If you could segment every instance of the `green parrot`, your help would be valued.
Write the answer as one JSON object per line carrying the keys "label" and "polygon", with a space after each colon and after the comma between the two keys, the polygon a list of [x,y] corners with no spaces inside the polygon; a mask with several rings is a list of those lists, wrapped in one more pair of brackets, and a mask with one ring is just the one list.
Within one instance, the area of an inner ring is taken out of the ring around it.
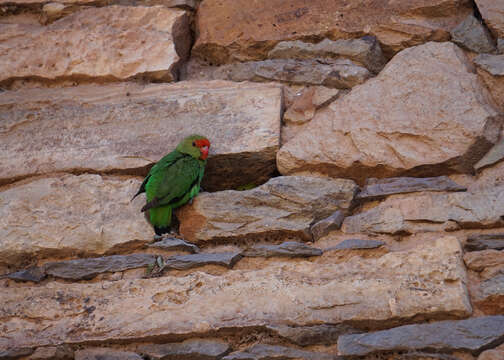
{"label": "green parrot", "polygon": [[147,203],[140,211],[146,212],[146,216],[154,228],[156,235],[160,236],[171,231],[172,211],[177,208],[187,203],[199,193],[210,146],[209,139],[199,135],[192,135],[182,140],[178,145],[175,150],[165,156],[153,166],[141,185],[139,190],[135,195],[132,200],[142,192],[146,192]]}

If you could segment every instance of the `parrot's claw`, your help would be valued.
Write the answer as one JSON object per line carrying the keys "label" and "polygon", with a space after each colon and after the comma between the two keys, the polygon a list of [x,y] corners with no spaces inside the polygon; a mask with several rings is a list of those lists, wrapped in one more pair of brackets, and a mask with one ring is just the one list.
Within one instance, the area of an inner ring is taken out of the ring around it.
{"label": "parrot's claw", "polygon": [[162,240],[163,236],[155,234],[153,238],[154,241],[158,241]]}
{"label": "parrot's claw", "polygon": [[147,278],[158,277],[162,276],[164,269],[166,265],[162,256],[158,256],[153,264],[149,264],[147,268],[146,269],[146,273],[144,277]]}

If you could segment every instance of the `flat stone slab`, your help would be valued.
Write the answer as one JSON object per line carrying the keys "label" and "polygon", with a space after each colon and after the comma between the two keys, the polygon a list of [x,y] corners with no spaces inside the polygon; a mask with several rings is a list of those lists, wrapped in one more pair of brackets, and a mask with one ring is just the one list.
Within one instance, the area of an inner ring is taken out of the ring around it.
{"label": "flat stone slab", "polygon": [[372,178],[366,180],[366,183],[361,192],[357,194],[356,199],[369,200],[373,200],[385,197],[388,195],[406,193],[425,191],[466,191],[466,188],[457,184],[447,176],[441,176],[437,177],[421,178],[404,177],[380,179]]}
{"label": "flat stone slab", "polygon": [[485,23],[489,28],[493,34],[496,38],[504,38],[504,5],[501,1],[497,0],[475,0],[478,9],[482,16]]}
{"label": "flat stone slab", "polygon": [[242,352],[233,353],[223,358],[223,360],[267,360],[273,359],[294,360],[300,359],[307,360],[342,360],[339,356],[317,352],[300,350],[283,346],[260,344],[256,344]]}
{"label": "flat stone slab", "polygon": [[75,360],[142,360],[141,356],[134,352],[128,351],[123,351],[111,348],[90,348],[86,349],[75,351]]}
{"label": "flat stone slab", "polygon": [[228,268],[232,268],[236,263],[242,257],[240,253],[236,252],[226,252],[222,253],[200,253],[196,254],[184,255],[173,256],[165,259],[165,267],[168,269],[172,269],[183,270],[201,266],[210,265],[217,265],[224,266]]}
{"label": "flat stone slab", "polygon": [[402,49],[432,40],[441,41],[449,41],[449,31],[462,21],[473,10],[468,2],[452,0],[440,2],[433,0],[416,0],[404,2],[388,2],[381,0],[353,1],[351,7],[345,1],[305,0],[293,0],[288,2],[281,0],[260,0],[253,2],[242,0],[205,0],[200,5],[196,22],[198,37],[191,54],[205,59],[217,64],[265,59],[278,42],[309,39],[315,42],[328,37],[333,40],[355,38],[361,38],[364,34],[375,35],[389,56]]}
{"label": "flat stone slab", "polygon": [[48,275],[69,280],[88,280],[93,278],[100,273],[109,272],[115,272],[147,266],[156,262],[156,255],[150,254],[131,254],[129,255],[116,255],[97,258],[88,258],[46,263],[42,267],[43,271]]}
{"label": "flat stone slab", "polygon": [[[485,156],[478,161],[474,166],[475,169],[478,170],[483,168],[494,164],[498,162],[504,158],[504,139],[501,138],[485,155]],[[503,59],[504,62],[504,56]]]}
{"label": "flat stone slab", "polygon": [[312,85],[321,85],[331,88],[346,89],[363,83],[371,76],[370,72],[365,68],[356,64],[351,61],[346,59],[326,60],[320,61],[308,59],[307,60],[285,59],[274,59],[270,60],[237,63],[224,65],[218,67],[201,65],[196,61],[189,62],[183,80],[212,80],[249,81],[267,82],[272,81],[284,82],[289,84]]}
{"label": "flat stone slab", "polygon": [[92,7],[71,14],[47,26],[39,26],[20,24],[0,24],[0,83],[19,78],[38,78],[44,80],[51,80],[79,78],[106,80],[117,79],[123,80],[140,75],[156,80],[172,81],[177,79],[177,73],[181,59],[187,57],[190,47],[189,17],[184,11],[157,6],[150,7],[120,6],[107,6],[96,8]]}
{"label": "flat stone slab", "polygon": [[471,301],[477,309],[480,309],[485,315],[498,315],[504,313],[504,270],[502,270],[497,275],[480,283],[475,294],[471,293]]}
{"label": "flat stone slab", "polygon": [[486,250],[478,251],[471,252],[464,254],[464,261],[468,269],[470,269],[479,272],[484,270],[485,268],[497,266],[504,265],[504,251],[501,251],[490,249]]}
{"label": "flat stone slab", "polygon": [[222,341],[214,340],[194,339],[196,340],[189,340],[179,343],[156,344],[139,346],[137,351],[143,354],[149,356],[149,359],[156,360],[215,360],[220,359],[231,350],[230,346]]}
{"label": "flat stone slab", "polygon": [[267,264],[259,269],[235,269],[218,276],[202,272],[195,272],[181,276],[165,276],[153,279],[132,279],[95,283],[68,283],[51,282],[43,286],[14,287],[0,293],[3,334],[0,338],[0,348],[17,348],[96,342],[141,340],[187,334],[192,335],[214,333],[220,329],[276,326],[280,325],[311,326],[326,323],[364,322],[386,324],[391,319],[398,321],[414,318],[437,319],[444,316],[467,317],[472,313],[465,285],[465,268],[462,262],[460,245],[455,237],[444,237],[407,251],[391,252],[377,258],[354,257],[343,263],[335,263],[329,254],[306,261],[281,260]]}
{"label": "flat stone slab", "polygon": [[487,29],[474,15],[470,14],[467,18],[451,31],[452,38],[451,40],[461,46],[471,51],[479,53],[493,53],[496,49],[496,44],[490,33]]}
{"label": "flat stone slab", "polygon": [[104,176],[87,174],[78,176],[68,175],[28,180],[7,188],[0,192],[0,263],[20,267],[33,258],[74,256],[78,254],[92,256],[104,254],[119,247],[134,248],[151,240],[154,232],[144,218],[140,210],[143,205],[141,201],[129,202],[141,183],[141,179],[122,176]]}
{"label": "flat stone slab", "polygon": [[97,86],[82,86],[60,89],[33,89],[0,93],[0,164],[0,183],[24,177],[53,172],[112,172],[146,174],[148,167],[172,150],[186,136],[197,133],[207,136],[212,144],[203,186],[207,191],[230,188],[247,183],[262,183],[276,170],[275,156],[279,146],[281,100],[281,88],[277,85],[219,82],[180,82],[175,84],[140,85],[132,83]]}
{"label": "flat stone slab", "polygon": [[332,250],[346,250],[367,249],[372,249],[380,247],[386,244],[382,241],[373,240],[353,239],[348,239],[343,241],[337,245],[333,247],[328,248],[327,251]]}
{"label": "flat stone slab", "polygon": [[480,54],[473,59],[474,63],[479,67],[485,70],[489,73],[494,76],[504,76],[504,54],[499,55],[485,54]]}
{"label": "flat stone slab", "polygon": [[199,248],[195,245],[180,239],[172,237],[173,238],[164,238],[149,245],[148,247],[161,249],[170,251],[177,250],[188,251],[192,253],[199,253]]}
{"label": "flat stone slab", "polygon": [[269,326],[268,329],[274,331],[277,335],[290,341],[298,345],[303,346],[320,344],[331,345],[337,342],[338,337],[344,334],[360,333],[360,331],[350,326],[342,324],[323,324],[319,325],[294,327],[285,325],[281,326]]}
{"label": "flat stone slab", "polygon": [[468,173],[473,172],[473,166],[499,139],[502,116],[493,105],[487,90],[474,72],[474,68],[461,49],[451,42],[430,42],[423,45],[411,47],[398,53],[376,77],[371,79],[316,113],[313,119],[278,151],[277,158],[278,169],[283,176],[307,172],[316,172],[336,177],[350,178],[363,182],[371,174],[379,178],[403,176],[423,177],[461,172]]}
{"label": "flat stone slab", "polygon": [[191,205],[181,208],[177,213],[180,224],[180,233],[186,240],[197,243],[207,241],[243,241],[247,239],[260,240],[279,240],[296,237],[302,240],[311,240],[310,226],[313,222],[328,216],[338,209],[345,212],[349,209],[354,195],[357,190],[357,186],[353,181],[344,179],[334,179],[304,176],[273,177],[266,183],[251,190],[241,191],[230,190],[212,193],[203,193],[198,195]]}
{"label": "flat stone slab", "polygon": [[476,354],[499,343],[504,341],[504,316],[488,316],[456,321],[444,321],[427,324],[409,325],[372,333],[345,335],[340,336],[338,340],[338,351],[340,355],[351,356],[362,356],[376,352],[385,351],[403,351],[427,349],[433,351],[447,352],[452,351],[469,351]]}
{"label": "flat stone slab", "polygon": [[252,246],[240,253],[244,256],[249,257],[267,257],[265,258],[274,257],[303,257],[318,256],[322,255],[323,251],[317,248],[311,247],[303,243],[291,241],[276,245],[271,245],[257,244]]}
{"label": "flat stone slab", "polygon": [[398,195],[388,198],[369,210],[345,218],[342,228],[345,233],[385,233],[394,234],[433,231],[456,230],[462,228],[483,228],[495,226],[501,226],[504,213],[504,186],[498,185],[494,187],[488,187],[476,192],[461,192],[447,193],[429,192],[405,195]]}
{"label": "flat stone slab", "polygon": [[31,267],[31,268],[18,271],[17,271],[13,273],[6,274],[5,277],[16,281],[29,281],[37,283],[43,280],[46,276],[46,274],[43,268],[39,267]]}
{"label": "flat stone slab", "polygon": [[344,213],[338,210],[328,217],[317,222],[311,226],[310,230],[312,234],[315,241],[321,238],[329,233],[329,232],[340,229],[344,219]]}
{"label": "flat stone slab", "polygon": [[358,39],[341,39],[334,41],[327,38],[316,44],[300,41],[283,41],[278,43],[268,54],[268,58],[306,59],[321,58],[347,58],[365,67],[373,73],[377,73],[386,65],[386,60],[383,55],[381,48],[375,37],[371,36],[365,36]]}
{"label": "flat stone slab", "polygon": [[464,251],[477,251],[489,249],[498,250],[504,250],[504,233],[502,234],[481,234],[473,235],[469,236],[464,246]]}

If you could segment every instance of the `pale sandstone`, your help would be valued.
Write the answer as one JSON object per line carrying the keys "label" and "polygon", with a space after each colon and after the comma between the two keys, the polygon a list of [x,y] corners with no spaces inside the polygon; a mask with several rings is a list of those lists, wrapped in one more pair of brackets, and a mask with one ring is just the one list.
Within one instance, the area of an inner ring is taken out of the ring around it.
{"label": "pale sandstone", "polygon": [[504,111],[504,55],[499,55],[481,54],[474,59],[474,62],[477,67],[477,72],[487,87],[495,103],[503,113]]}
{"label": "pale sandstone", "polygon": [[487,350],[481,353],[479,357],[478,356],[478,360],[499,360],[504,359],[504,344],[501,345],[493,349]]}
{"label": "pale sandstone", "polygon": [[337,177],[346,177],[362,180],[370,176],[370,171],[376,177],[387,177],[407,174],[427,176],[441,172],[467,172],[472,170],[472,165],[482,157],[498,139],[503,117],[490,103],[488,92],[478,80],[473,68],[461,50],[453,43],[430,43],[404,50],[393,58],[378,76],[355,88],[347,95],[335,101],[326,108],[319,111],[305,129],[284,145],[277,154],[277,164],[280,172],[285,175],[303,171],[317,171]]}
{"label": "pale sandstone", "polygon": [[284,114],[283,119],[286,122],[297,124],[302,124],[311,120],[315,114],[316,111],[328,105],[332,102],[337,99],[340,94],[340,90],[328,88],[323,86],[314,86],[312,87],[308,87],[301,92],[293,101],[292,105],[288,108]]}
{"label": "pale sandstone", "polygon": [[328,38],[332,40],[361,37],[368,34],[377,37],[385,52],[389,55],[407,47],[420,44],[430,40],[445,41],[450,39],[449,31],[464,19],[472,10],[467,0],[431,0],[391,1],[379,0],[346,2],[342,0],[333,1],[321,0],[296,0],[287,2],[282,0],[261,0],[252,2],[243,0],[206,0],[201,3],[197,16],[198,37],[193,50],[194,55],[219,63],[265,59],[268,53],[278,42],[287,40],[318,39]]}
{"label": "pale sandstone", "polygon": [[251,182],[264,182],[275,170],[275,155],[279,146],[281,101],[281,88],[277,86],[245,83],[216,82],[162,84],[141,86],[133,83],[127,83],[103,86],[79,86],[75,88],[14,91],[0,92],[0,183],[28,176],[59,171],[77,172],[90,171],[146,174],[146,168],[175,148],[179,141],[190,134],[197,133],[207,136],[212,144],[203,187],[208,190],[228,188]]}
{"label": "pale sandstone", "polygon": [[177,214],[180,221],[180,232],[186,240],[194,242],[201,242],[213,240],[244,241],[248,239],[283,239],[291,237],[308,240],[312,237],[310,230],[311,224],[328,216],[338,210],[346,213],[357,190],[357,186],[352,180],[296,176],[273,178],[266,183],[251,190],[243,191],[230,190],[212,193],[204,193],[199,195],[192,204],[181,209]]}
{"label": "pale sandstone", "polygon": [[71,78],[81,79],[122,80],[141,75],[151,79],[168,81],[177,80],[180,61],[187,57],[190,47],[189,22],[188,15],[183,11],[161,7],[110,6],[99,8],[90,8],[75,13],[46,26],[39,26],[16,24],[0,24],[0,82],[14,79],[35,77],[47,80]]}
{"label": "pale sandstone", "polygon": [[502,226],[504,213],[504,186],[499,185],[494,187],[488,187],[474,193],[470,192],[442,193],[422,193],[407,195],[393,195],[378,205],[366,211],[346,218],[342,228],[345,233],[357,233],[361,232],[397,234],[430,231],[456,230],[462,228],[481,228]]}
{"label": "pale sandstone", "polygon": [[479,251],[469,252],[464,255],[464,261],[468,269],[476,271],[481,271],[488,267],[492,267],[502,265],[504,265],[504,251],[490,249]]}
{"label": "pale sandstone", "polygon": [[499,0],[474,0],[482,16],[485,23],[496,38],[504,38],[504,3]]}
{"label": "pale sandstone", "polygon": [[20,265],[24,262],[29,262],[46,255],[67,256],[71,254],[102,254],[122,245],[144,243],[152,239],[153,232],[141,213],[142,201],[130,203],[130,199],[142,182],[138,178],[118,177],[102,177],[98,175],[64,176],[33,180],[0,192],[0,263]]}
{"label": "pale sandstone", "polygon": [[19,287],[0,292],[0,314],[3,332],[0,342],[0,349],[8,346],[17,348],[82,342],[143,339],[182,334],[193,336],[227,328],[278,326],[282,325],[301,326],[325,323],[358,322],[386,324],[388,320],[427,319],[470,316],[471,308],[464,283],[466,275],[462,261],[460,243],[453,237],[445,237],[410,251],[388,253],[379,258],[366,259],[355,257],[343,264],[334,264],[329,253],[313,260],[278,260],[258,269],[229,271],[219,276],[198,272],[179,277],[169,276],[153,279],[122,280],[110,282],[82,284],[66,284],[52,282],[43,287]]}

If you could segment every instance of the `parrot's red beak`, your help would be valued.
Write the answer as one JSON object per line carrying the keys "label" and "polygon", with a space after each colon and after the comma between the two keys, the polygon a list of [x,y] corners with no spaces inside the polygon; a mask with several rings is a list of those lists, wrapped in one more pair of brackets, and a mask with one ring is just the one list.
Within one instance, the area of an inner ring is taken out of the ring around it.
{"label": "parrot's red beak", "polygon": [[203,146],[201,147],[200,148],[201,154],[200,159],[205,160],[207,159],[209,151],[209,147],[207,146]]}

